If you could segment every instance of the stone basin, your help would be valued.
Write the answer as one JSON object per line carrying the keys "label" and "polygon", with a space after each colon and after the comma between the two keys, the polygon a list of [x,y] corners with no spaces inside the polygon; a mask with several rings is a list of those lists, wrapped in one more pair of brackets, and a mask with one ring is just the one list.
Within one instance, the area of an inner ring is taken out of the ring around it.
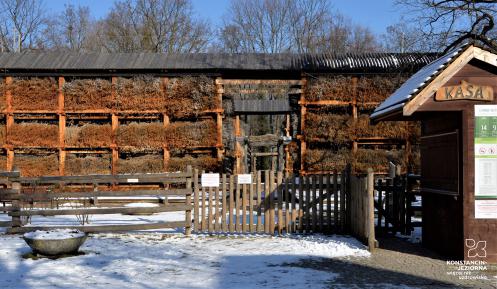
{"label": "stone basin", "polygon": [[87,234],[77,230],[54,230],[50,231],[38,231],[26,233],[23,237],[26,243],[30,246],[34,253],[48,256],[52,256],[76,253],[80,247],[87,239]]}

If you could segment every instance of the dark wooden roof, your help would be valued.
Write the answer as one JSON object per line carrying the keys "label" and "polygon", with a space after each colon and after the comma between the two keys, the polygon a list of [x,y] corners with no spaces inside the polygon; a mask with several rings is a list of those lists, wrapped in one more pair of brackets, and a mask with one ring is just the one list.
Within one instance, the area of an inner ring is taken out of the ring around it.
{"label": "dark wooden roof", "polygon": [[316,71],[357,72],[365,71],[370,72],[388,72],[407,69],[416,70],[436,59],[436,54],[423,54],[411,53],[407,54],[385,53],[343,54],[248,54],[207,53],[187,54],[175,54],[171,55],[154,53],[85,53],[63,52],[24,52],[22,53],[0,53],[0,70],[36,70],[51,71],[56,70],[75,71],[116,70],[153,70],[170,71],[193,70],[204,71],[209,70],[213,71],[226,70],[256,70]]}

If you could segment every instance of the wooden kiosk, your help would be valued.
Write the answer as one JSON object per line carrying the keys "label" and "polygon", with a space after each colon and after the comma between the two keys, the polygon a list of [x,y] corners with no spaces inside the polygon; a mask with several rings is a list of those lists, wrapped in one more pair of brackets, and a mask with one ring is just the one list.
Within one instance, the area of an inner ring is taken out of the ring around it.
{"label": "wooden kiosk", "polygon": [[374,122],[392,120],[411,120],[420,121],[422,127],[421,150],[421,182],[423,198],[423,245],[449,257],[467,260],[482,260],[497,264],[497,61],[497,55],[476,45],[465,45],[455,49],[426,66],[410,78],[393,94],[375,110],[371,117]]}

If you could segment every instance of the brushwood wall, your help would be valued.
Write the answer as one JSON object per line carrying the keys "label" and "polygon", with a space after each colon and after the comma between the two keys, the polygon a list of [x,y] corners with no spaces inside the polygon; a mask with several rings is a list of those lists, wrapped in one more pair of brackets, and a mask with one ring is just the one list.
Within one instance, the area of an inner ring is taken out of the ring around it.
{"label": "brushwood wall", "polygon": [[0,108],[2,112],[0,122],[0,167],[10,170],[16,165],[25,176],[135,173],[149,173],[184,170],[188,164],[206,171],[231,171],[236,157],[233,99],[233,89],[240,89],[245,98],[268,98],[288,99],[293,111],[286,132],[293,140],[286,145],[285,170],[306,173],[326,172],[343,169],[346,163],[353,163],[355,171],[361,171],[372,165],[376,171],[386,170],[388,161],[402,164],[414,172],[418,166],[416,143],[419,132],[417,126],[404,123],[384,123],[374,126],[369,124],[368,114],[401,83],[405,76],[363,75],[350,76],[326,74],[312,77],[295,78],[301,85],[284,85],[280,82],[267,82],[262,85],[245,88],[242,81],[230,88],[223,81],[223,76],[185,74],[172,76],[141,74],[121,76],[73,76],[61,74],[43,75],[4,75],[0,82]]}

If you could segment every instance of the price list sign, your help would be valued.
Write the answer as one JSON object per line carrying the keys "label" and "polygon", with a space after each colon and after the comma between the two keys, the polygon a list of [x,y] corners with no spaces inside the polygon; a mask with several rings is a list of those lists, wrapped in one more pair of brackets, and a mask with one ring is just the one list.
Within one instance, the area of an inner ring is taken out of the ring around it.
{"label": "price list sign", "polygon": [[497,219],[497,105],[475,105],[475,125],[474,136],[475,158],[475,218],[482,219]]}

